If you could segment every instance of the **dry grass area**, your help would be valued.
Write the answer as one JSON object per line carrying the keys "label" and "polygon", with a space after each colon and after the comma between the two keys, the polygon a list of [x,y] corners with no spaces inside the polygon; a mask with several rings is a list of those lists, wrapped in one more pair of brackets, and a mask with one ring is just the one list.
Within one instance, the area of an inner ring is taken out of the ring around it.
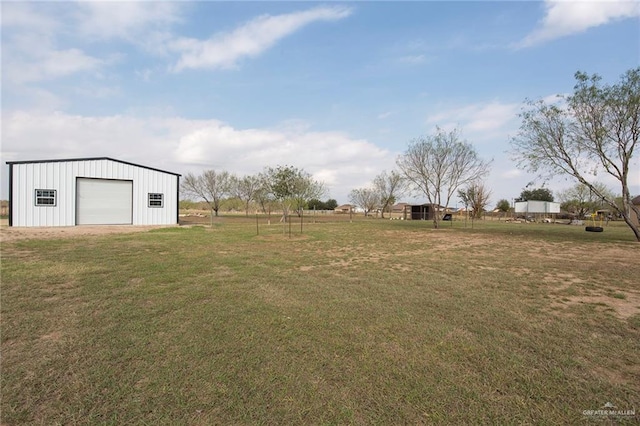
{"label": "dry grass area", "polygon": [[495,424],[572,424],[593,421],[635,423],[639,416],[586,417],[585,410],[599,410],[608,402],[625,411],[640,408],[640,244],[632,242],[624,227],[610,227],[601,235],[590,235],[574,227],[555,225],[481,224],[465,229],[459,223],[436,231],[423,222],[367,220],[306,222],[302,235],[298,226],[291,227],[250,219],[222,217],[212,225],[156,228],[88,228],[76,231],[2,229],[2,424]]}

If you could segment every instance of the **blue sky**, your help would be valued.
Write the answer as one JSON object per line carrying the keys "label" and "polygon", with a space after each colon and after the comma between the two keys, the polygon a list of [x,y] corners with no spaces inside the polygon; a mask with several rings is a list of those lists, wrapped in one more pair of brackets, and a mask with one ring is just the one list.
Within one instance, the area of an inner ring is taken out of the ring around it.
{"label": "blue sky", "polygon": [[[264,2],[2,2],[2,198],[7,198],[7,161],[108,156],[184,174],[212,168],[242,175],[260,173],[265,166],[292,165],[305,169],[327,185],[329,196],[344,204],[351,189],[367,186],[382,170],[391,170],[411,139],[433,133],[436,127],[457,128],[485,159],[493,159],[492,171],[485,181],[493,191],[492,203],[517,196],[535,177],[518,170],[508,154],[510,137],[516,134],[519,124],[517,115],[525,99],[539,99],[572,92],[576,70],[600,74],[606,83],[616,83],[625,71],[640,65],[640,5],[637,1],[537,2]],[[640,194],[640,163],[637,155],[633,162],[632,193]],[[546,183],[555,191],[571,186],[572,182],[560,179]],[[620,189],[603,176],[616,192]]]}

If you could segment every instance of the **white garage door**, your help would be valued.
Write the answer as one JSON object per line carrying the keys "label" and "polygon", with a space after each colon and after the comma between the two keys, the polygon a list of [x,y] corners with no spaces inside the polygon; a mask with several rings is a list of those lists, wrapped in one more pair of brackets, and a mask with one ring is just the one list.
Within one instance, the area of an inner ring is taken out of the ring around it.
{"label": "white garage door", "polygon": [[76,222],[79,225],[90,224],[132,224],[132,211],[133,181],[77,178],[77,211]]}

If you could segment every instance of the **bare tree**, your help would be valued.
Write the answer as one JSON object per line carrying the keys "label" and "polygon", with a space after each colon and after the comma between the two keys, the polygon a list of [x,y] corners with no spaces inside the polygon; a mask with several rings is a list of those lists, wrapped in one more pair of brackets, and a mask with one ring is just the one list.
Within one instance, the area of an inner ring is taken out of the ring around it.
{"label": "bare tree", "polygon": [[478,181],[476,182],[472,182],[462,189],[458,190],[458,195],[465,205],[465,207],[471,207],[471,213],[473,218],[481,218],[484,211],[489,202],[492,192],[487,188],[483,182]]}
{"label": "bare tree", "polygon": [[384,218],[384,213],[394,202],[397,198],[403,195],[406,190],[406,181],[402,175],[393,169],[390,173],[384,171],[374,179],[373,183],[380,199],[381,218]]}
{"label": "bare tree", "polygon": [[440,219],[437,209],[442,205],[447,206],[456,190],[462,186],[479,179],[489,172],[490,162],[485,161],[480,158],[472,145],[459,139],[458,130],[447,132],[439,128],[434,135],[418,138],[411,141],[407,150],[397,161],[399,168],[410,183],[414,190],[425,195],[428,201],[436,211],[434,215],[434,227],[438,228]]}
{"label": "bare tree", "polygon": [[366,217],[370,212],[378,207],[380,202],[380,196],[378,192],[373,188],[359,188],[351,191],[349,195],[349,200],[355,205],[363,209]]}
{"label": "bare tree", "polygon": [[256,176],[248,175],[241,178],[233,175],[230,179],[231,194],[239,199],[244,205],[245,211],[245,215],[248,216],[249,207],[251,202],[255,199],[257,193],[260,188],[260,179]]}
{"label": "bare tree", "polygon": [[273,197],[269,191],[269,186],[266,181],[266,176],[263,174],[259,174],[257,178],[259,183],[259,185],[254,196],[255,200],[259,206],[263,213],[270,213],[272,205],[274,201]]}
{"label": "bare tree", "polygon": [[[629,186],[630,165],[640,136],[640,67],[625,72],[618,84],[602,86],[599,75],[590,76],[581,72],[575,73],[576,83],[573,96],[561,97],[565,104],[550,104],[543,101],[527,102],[527,109],[520,114],[522,122],[518,135],[512,139],[513,155],[519,165],[528,171],[538,173],[542,176],[568,175],[587,187],[623,218],[640,243],[640,228],[631,219],[632,213],[640,220],[640,209],[632,204]],[[621,184],[622,206],[596,186],[593,178],[599,172],[604,172],[612,176]],[[637,168],[630,169],[637,174]]]}
{"label": "bare tree", "polygon": [[218,216],[220,204],[224,196],[228,194],[230,187],[230,174],[226,171],[217,172],[213,170],[206,170],[201,175],[197,176],[190,172],[183,178],[181,186],[183,191],[188,194],[204,200],[209,206],[211,210],[213,221],[213,215]]}

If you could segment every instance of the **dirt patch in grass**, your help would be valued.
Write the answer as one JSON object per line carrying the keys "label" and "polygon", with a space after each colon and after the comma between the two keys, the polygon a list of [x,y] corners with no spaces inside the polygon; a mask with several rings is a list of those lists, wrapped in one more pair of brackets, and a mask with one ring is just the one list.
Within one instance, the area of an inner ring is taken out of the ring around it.
{"label": "dirt patch in grass", "polygon": [[4,243],[18,240],[35,239],[60,239],[98,235],[105,235],[123,233],[147,232],[153,229],[172,227],[177,227],[177,225],[152,226],[114,225],[82,225],[84,226],[61,227],[0,227],[0,242]]}
{"label": "dirt patch in grass", "polygon": [[612,295],[589,295],[567,296],[561,296],[555,295],[557,299],[552,302],[552,307],[559,308],[566,308],[583,304],[593,305],[599,311],[610,311],[618,318],[625,320],[635,315],[640,314],[640,295],[633,293],[621,293],[625,295],[624,299],[610,296]]}
{"label": "dirt patch in grass", "polygon": [[256,238],[263,241],[302,241],[310,239],[307,234],[295,234],[289,235],[288,233],[283,235],[282,233],[272,233],[274,234],[261,235],[257,235]]}

